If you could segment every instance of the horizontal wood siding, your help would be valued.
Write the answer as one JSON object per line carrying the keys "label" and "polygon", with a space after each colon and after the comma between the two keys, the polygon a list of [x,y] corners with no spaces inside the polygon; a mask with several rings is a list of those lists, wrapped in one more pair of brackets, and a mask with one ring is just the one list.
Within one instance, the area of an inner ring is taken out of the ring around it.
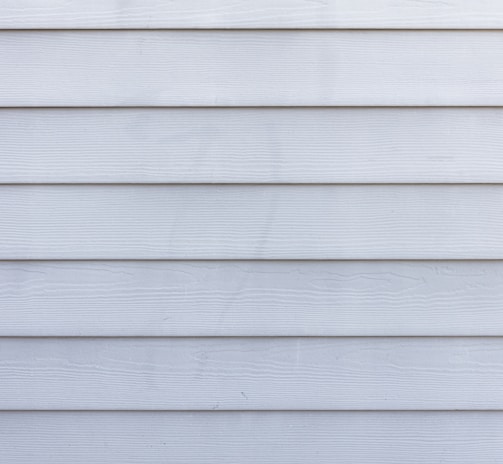
{"label": "horizontal wood siding", "polygon": [[165,31],[0,31],[0,62],[4,64],[0,79],[0,106],[273,106],[310,105],[405,106],[482,105],[497,106],[503,104],[503,60],[499,59],[503,44],[503,31],[250,31]]}
{"label": "horizontal wood siding", "polygon": [[53,409],[88,410],[342,410],[503,409],[503,337],[485,338],[388,338],[384,337],[360,338],[247,338],[222,338],[0,338],[0,409],[49,410]]}
{"label": "horizontal wood siding", "polygon": [[0,262],[0,336],[307,336],[500,335],[503,331],[503,262],[499,261],[316,261],[100,261],[16,262]]}
{"label": "horizontal wood siding", "polygon": [[345,186],[323,185],[299,186],[128,186],[87,186],[48,185],[44,186],[1,186],[0,191],[0,259],[268,259],[488,259],[503,258],[503,186],[439,186],[435,185]]}
{"label": "horizontal wood siding", "polygon": [[0,414],[1,462],[31,464],[88,464],[94,462],[113,464],[165,464],[169,462],[184,464],[253,464],[273,461],[279,464],[304,464],[315,460],[317,464],[343,463],[348,464],[422,464],[436,462],[451,464],[495,464],[494,456],[499,456],[503,439],[503,414],[491,412],[421,412],[303,412],[200,412],[194,413],[104,412],[16,412]]}
{"label": "horizontal wood siding", "polygon": [[188,108],[169,108],[33,109],[0,109],[0,183],[69,183],[73,182],[148,183],[408,183],[503,182],[503,110],[499,108]]}
{"label": "horizontal wood siding", "polygon": [[140,464],[308,464],[493,464],[503,456],[503,3],[492,0],[274,0],[127,0],[0,0],[0,437],[1,464]]}
{"label": "horizontal wood siding", "polygon": [[24,28],[204,28],[382,28],[503,28],[503,5],[497,0],[412,1],[408,0],[335,0],[313,1],[291,0],[258,0],[237,2],[232,0],[174,0],[169,1],[155,0],[129,0],[123,3],[112,0],[75,0],[63,2],[59,0],[45,0],[41,2],[30,0],[1,0],[0,5],[0,28]]}

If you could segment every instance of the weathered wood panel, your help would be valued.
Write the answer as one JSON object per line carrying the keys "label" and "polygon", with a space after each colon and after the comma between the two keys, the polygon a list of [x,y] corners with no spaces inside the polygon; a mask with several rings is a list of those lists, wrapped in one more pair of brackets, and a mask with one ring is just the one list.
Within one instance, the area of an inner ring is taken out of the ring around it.
{"label": "weathered wood panel", "polygon": [[176,186],[120,185],[76,186],[58,185],[32,186],[1,186],[0,193],[0,259],[7,259],[261,259],[453,259],[503,258],[503,186],[440,186],[436,185],[346,186],[320,185],[292,186]]}
{"label": "weathered wood panel", "polygon": [[41,3],[30,0],[1,0],[0,5],[0,28],[261,28],[289,28],[293,27],[328,28],[469,28],[503,28],[503,6],[496,0],[482,2],[477,0],[431,1],[425,2],[405,0],[332,0],[306,2],[301,0],[258,0],[237,2],[229,0],[172,0],[168,2],[160,0],[129,0],[125,2],[110,0],[75,0],[64,2],[57,0],[45,0]]}
{"label": "weathered wood panel", "polygon": [[460,261],[384,261],[313,262],[309,261],[171,261],[103,261],[31,262],[0,262],[0,336],[284,336],[413,335],[503,335],[503,261],[464,262]]}
{"label": "weathered wood panel", "polygon": [[499,59],[503,45],[503,31],[332,31],[129,31],[5,31],[0,34],[0,106],[227,106],[384,105],[397,106],[420,105],[503,105],[503,60]]}
{"label": "weathered wood panel", "polygon": [[86,410],[338,410],[503,409],[503,338],[375,338],[230,338],[0,338],[0,409],[50,410],[55,409]]}
{"label": "weathered wood panel", "polygon": [[53,183],[86,182],[165,183],[408,183],[503,182],[503,110],[499,108],[242,108],[71,109],[0,109],[0,182]]}

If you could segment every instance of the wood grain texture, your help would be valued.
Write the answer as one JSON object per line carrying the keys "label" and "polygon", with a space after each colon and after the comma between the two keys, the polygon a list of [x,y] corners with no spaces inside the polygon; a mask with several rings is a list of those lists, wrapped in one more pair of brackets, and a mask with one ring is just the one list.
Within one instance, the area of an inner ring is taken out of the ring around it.
{"label": "wood grain texture", "polygon": [[503,259],[503,186],[376,185],[230,186],[76,185],[55,185],[33,186],[1,186],[0,193],[0,259],[7,259],[346,259]]}
{"label": "wood grain texture", "polygon": [[479,105],[498,106],[503,104],[502,82],[503,78],[503,31],[365,31],[130,31],[3,31],[0,35],[0,106],[292,106],[318,105],[409,106]]}
{"label": "wood grain texture", "polygon": [[283,464],[303,464],[314,461],[318,464],[428,464],[433,463],[462,464],[495,464],[503,452],[503,414],[491,412],[332,412],[328,413],[302,412],[223,412],[173,413],[123,412],[59,412],[55,413],[1,412],[0,417],[0,458],[2,462],[24,464],[87,464],[91,462],[114,464],[163,464],[175,462],[179,464],[261,464],[268,461]]}
{"label": "wood grain texture", "polygon": [[69,183],[73,182],[156,183],[316,183],[499,182],[503,182],[503,110],[499,108],[205,108],[36,109],[0,109],[0,183]]}
{"label": "wood grain texture", "polygon": [[503,410],[503,338],[399,338],[374,337],[370,338],[246,338],[0,338],[0,408],[7,410],[25,409],[34,410],[68,409],[75,410],[354,410],[488,409]]}
{"label": "wood grain texture", "polygon": [[0,336],[305,336],[483,335],[502,335],[503,262],[419,261],[408,262],[396,261],[317,262],[305,261],[186,261],[164,262],[160,261],[34,262],[0,262]]}
{"label": "wood grain texture", "polygon": [[389,0],[326,0],[322,1],[280,0],[269,1],[265,0],[242,1],[220,0],[174,0],[168,2],[160,0],[129,0],[125,2],[110,0],[45,0],[41,2],[30,0],[0,0],[0,28],[261,28],[293,28],[297,27],[326,28],[497,28],[503,27],[503,7],[498,0],[483,1],[471,0],[435,1]]}

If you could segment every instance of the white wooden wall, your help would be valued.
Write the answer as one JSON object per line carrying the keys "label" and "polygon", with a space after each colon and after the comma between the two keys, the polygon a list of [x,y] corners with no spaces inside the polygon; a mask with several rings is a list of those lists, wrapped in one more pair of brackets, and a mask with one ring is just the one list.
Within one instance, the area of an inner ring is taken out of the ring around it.
{"label": "white wooden wall", "polygon": [[503,438],[503,2],[471,0],[436,1],[388,0],[172,0],[68,0],[0,0],[0,462],[8,464],[126,463],[167,464],[308,464],[488,464],[502,461]]}

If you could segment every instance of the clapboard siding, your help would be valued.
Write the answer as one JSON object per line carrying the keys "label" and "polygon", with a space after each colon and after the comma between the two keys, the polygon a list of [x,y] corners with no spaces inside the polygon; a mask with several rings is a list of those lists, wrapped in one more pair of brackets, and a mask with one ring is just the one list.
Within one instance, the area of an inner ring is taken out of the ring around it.
{"label": "clapboard siding", "polygon": [[161,261],[0,262],[0,336],[270,336],[321,335],[326,336],[371,335],[385,336],[408,335],[497,335],[503,334],[503,315],[500,308],[503,297],[503,262],[422,261],[402,262],[353,261],[337,262],[288,261],[213,261],[165,262]]}
{"label": "clapboard siding", "polygon": [[311,461],[320,464],[415,464],[436,463],[461,464],[495,464],[503,450],[503,414],[498,412],[362,412],[358,413],[334,412],[313,413],[283,412],[256,413],[252,412],[178,413],[118,412],[112,413],[90,412],[55,412],[51,413],[1,412],[0,417],[0,459],[6,463],[41,464],[87,464],[91,462],[114,464],[170,464],[255,464],[269,462],[280,464],[304,464]]}
{"label": "clapboard siding", "polygon": [[219,0],[209,2],[205,0],[177,0],[173,1],[151,0],[130,0],[123,2],[112,0],[75,0],[71,1],[49,0],[38,2],[31,0],[1,0],[0,5],[0,28],[200,28],[294,28],[299,27],[322,28],[494,28],[503,28],[503,7],[498,0],[481,1],[477,0],[431,1],[391,0],[335,0],[313,1],[291,0],[255,0],[251,1]]}
{"label": "clapboard siding", "polygon": [[1,338],[0,340],[0,409],[49,410],[53,409],[86,410],[339,410],[503,409],[503,338],[387,338],[383,337],[363,338],[246,338]]}
{"label": "clapboard siding", "polygon": [[250,185],[233,186],[73,185],[2,186],[0,190],[0,258],[7,259],[250,259],[450,259],[503,259],[503,186],[381,185],[330,185],[278,186]]}
{"label": "clapboard siding", "polygon": [[373,105],[405,106],[410,105],[503,105],[503,61],[500,57],[503,44],[503,31],[304,31],[128,31],[4,31],[0,33],[0,106],[208,106]]}
{"label": "clapboard siding", "polygon": [[0,109],[0,183],[55,183],[86,182],[165,183],[302,183],[503,182],[503,110],[499,108],[236,108],[75,109]]}
{"label": "clapboard siding", "polygon": [[290,463],[495,463],[503,450],[503,162],[500,155],[503,144],[503,7],[499,2],[378,0],[180,1],[48,0],[41,6],[30,0],[0,0],[0,30],[0,50],[0,230],[0,461],[11,464],[85,462],[124,463]]}

